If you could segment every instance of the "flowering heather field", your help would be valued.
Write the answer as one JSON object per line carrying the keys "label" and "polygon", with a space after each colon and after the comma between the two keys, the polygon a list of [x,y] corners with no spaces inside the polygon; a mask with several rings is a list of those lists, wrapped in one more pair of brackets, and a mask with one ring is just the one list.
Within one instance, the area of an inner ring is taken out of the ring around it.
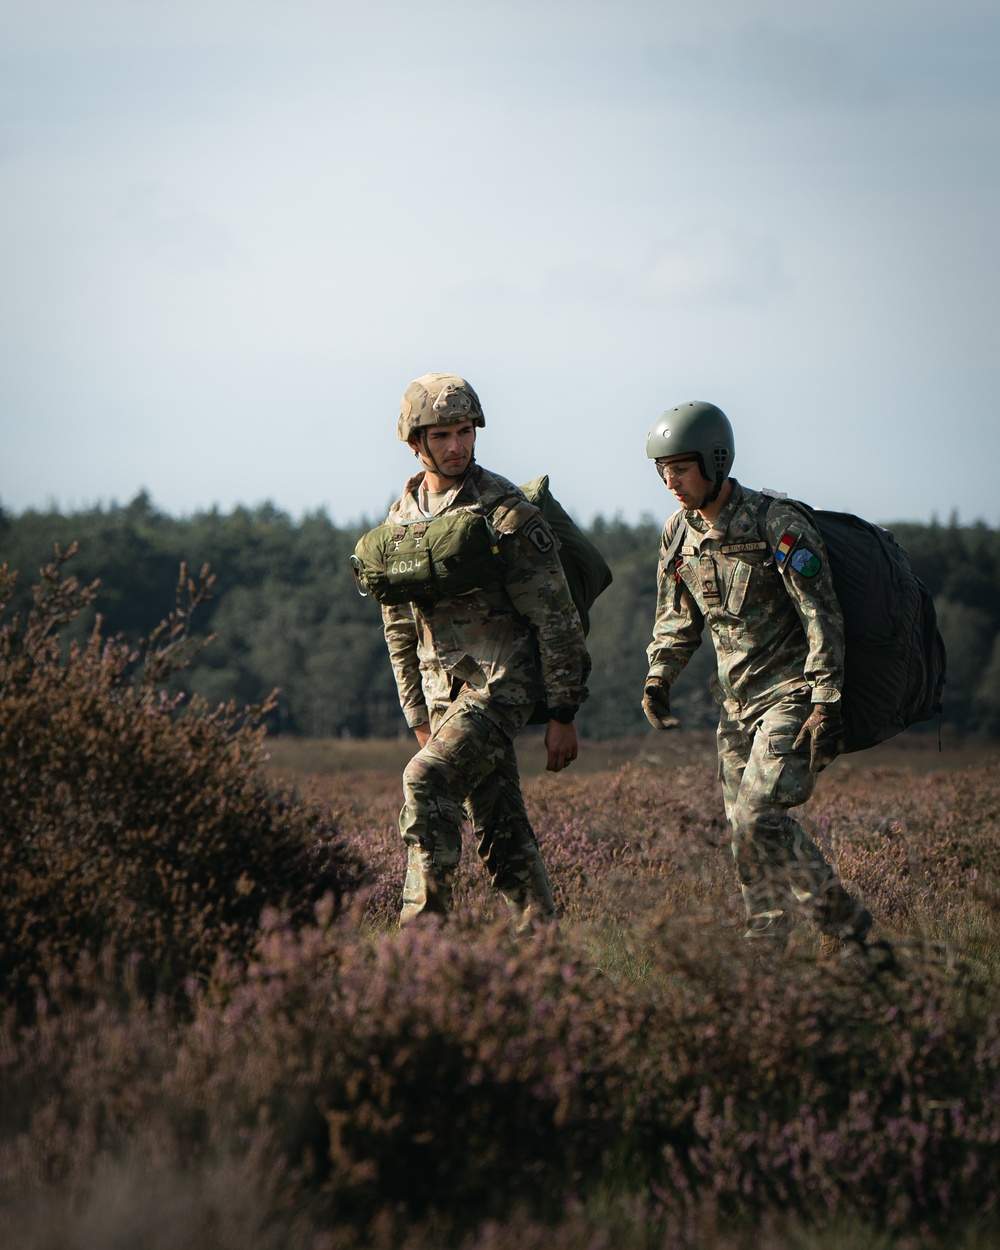
{"label": "flowering heather field", "polygon": [[[31,1250],[437,1250],[605,1250],[990,1246],[1000,1244],[1000,746],[915,742],[840,761],[824,775],[806,819],[877,918],[868,962],[819,962],[815,934],[799,932],[781,964],[760,964],[744,944],[709,739],[695,735],[586,746],[581,765],[555,777],[538,774],[539,743],[525,740],[526,796],[549,865],[562,918],[560,930],[512,945],[473,856],[464,867],[455,921],[444,930],[396,931],[403,856],[394,828],[408,743],[265,743],[253,717],[160,693],[161,678],[183,668],[197,584],[179,585],[177,611],[141,654],[101,636],[64,648],[58,633],[92,594],[48,569],[31,615],[0,627],[0,1009],[0,1246]],[[0,602],[11,580],[0,568]]]}
{"label": "flowering heather field", "polygon": [[[519,742],[528,807],[551,874],[565,934],[579,930],[590,941],[622,941],[626,932],[697,910],[738,927],[743,908],[733,879],[712,734],[697,733],[583,744],[580,764],[555,777],[540,771],[545,756],[538,739]],[[849,884],[862,894],[879,922],[873,937],[899,945],[937,943],[987,978],[1000,977],[1000,947],[994,949],[989,935],[1000,856],[991,850],[1000,832],[1000,743],[911,735],[840,760],[818,779],[817,795],[799,814]],[[267,743],[272,775],[295,785],[302,796],[330,811],[334,824],[371,868],[364,921],[375,929],[390,928],[397,911],[405,858],[395,826],[401,799],[400,772],[416,746],[410,742],[303,742],[279,740]],[[457,894],[462,921],[479,931],[503,916],[469,845]],[[809,932],[797,938],[803,954],[813,954]]]}
{"label": "flowering heather field", "polygon": [[8,1020],[0,1047],[5,1073],[0,1165],[2,1244],[35,1247],[428,1247],[500,1248],[986,1246],[991,1240],[1000,1158],[1000,926],[1000,796],[994,751],[933,757],[923,750],[842,761],[824,778],[809,812],[813,828],[879,920],[871,966],[817,965],[814,935],[803,932],[781,967],[759,967],[744,951],[710,749],[697,739],[665,758],[657,739],[605,748],[634,756],[616,769],[529,778],[526,794],[551,870],[563,919],[561,936],[511,947],[474,858],[465,865],[457,924],[443,934],[394,932],[402,859],[394,827],[400,792],[397,772],[294,773],[300,792],[321,808],[371,870],[354,909],[336,919],[320,906],[315,924],[294,924],[273,909],[249,965],[233,961],[173,995],[150,998],[93,962],[54,985],[30,1026]]}

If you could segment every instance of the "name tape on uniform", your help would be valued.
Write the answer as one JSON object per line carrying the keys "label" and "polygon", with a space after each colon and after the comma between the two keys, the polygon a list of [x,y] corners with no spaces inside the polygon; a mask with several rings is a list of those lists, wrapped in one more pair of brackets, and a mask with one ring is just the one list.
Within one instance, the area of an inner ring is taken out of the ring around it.
{"label": "name tape on uniform", "polygon": [[729,555],[734,555],[756,552],[769,549],[767,541],[753,541],[724,545],[720,549],[722,554]]}

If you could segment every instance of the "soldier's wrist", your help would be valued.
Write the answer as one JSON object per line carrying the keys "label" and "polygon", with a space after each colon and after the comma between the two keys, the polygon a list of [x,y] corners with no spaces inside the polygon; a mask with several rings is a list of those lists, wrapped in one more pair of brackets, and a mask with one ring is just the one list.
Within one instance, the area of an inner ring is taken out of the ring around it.
{"label": "soldier's wrist", "polygon": [[561,724],[571,724],[574,720],[578,709],[575,705],[561,704],[547,708],[547,716],[550,721],[556,721]]}

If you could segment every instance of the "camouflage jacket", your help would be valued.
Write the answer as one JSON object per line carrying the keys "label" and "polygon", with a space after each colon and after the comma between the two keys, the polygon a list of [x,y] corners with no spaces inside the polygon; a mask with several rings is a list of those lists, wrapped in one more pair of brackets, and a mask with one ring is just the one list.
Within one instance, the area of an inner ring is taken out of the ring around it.
{"label": "camouflage jacket", "polygon": [[[442,707],[450,702],[459,682],[482,694],[485,711],[491,706],[521,708],[543,701],[549,706],[579,706],[586,697],[590,662],[579,617],[558,558],[556,540],[540,513],[511,482],[476,465],[461,483],[446,496],[437,514],[462,507],[488,515],[498,536],[503,571],[496,585],[428,605],[411,603],[382,607],[384,631],[404,715],[411,727],[428,721],[428,706]],[[418,496],[423,472],[408,480],[403,496],[390,507],[389,520],[421,518]]]}
{"label": "camouflage jacket", "polygon": [[[711,631],[718,665],[712,691],[729,716],[742,720],[752,719],[779,698],[799,693],[813,702],[839,701],[844,669],[844,628],[823,541],[808,512],[790,500],[774,499],[766,513],[766,535],[759,532],[758,509],[764,495],[742,487],[733,479],[733,494],[715,522],[707,522],[697,512],[677,513],[667,521],[661,542],[656,615],[652,641],[648,649],[649,675],[672,683],[700,644],[706,621]],[[664,567],[667,550],[679,522],[688,526],[671,568]]]}

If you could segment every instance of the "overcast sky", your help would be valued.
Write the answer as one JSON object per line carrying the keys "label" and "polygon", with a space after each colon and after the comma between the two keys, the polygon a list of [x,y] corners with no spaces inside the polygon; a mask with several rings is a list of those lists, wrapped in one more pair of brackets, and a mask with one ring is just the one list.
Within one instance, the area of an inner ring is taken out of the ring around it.
{"label": "overcast sky", "polygon": [[999,519],[1000,8],[994,0],[460,0],[118,0],[0,0],[0,503],[8,509],[126,503],[142,488],[173,515],[269,500],[296,516],[322,507],[338,522],[380,517],[414,463],[394,434],[400,395],[412,377],[433,370],[461,372],[476,386],[487,414],[478,459],[519,482],[548,471],[556,494],[579,518],[668,514],[672,504],[644,456],[645,432],[662,409],[692,398],[721,404],[737,429],[737,477],[878,520]]}

